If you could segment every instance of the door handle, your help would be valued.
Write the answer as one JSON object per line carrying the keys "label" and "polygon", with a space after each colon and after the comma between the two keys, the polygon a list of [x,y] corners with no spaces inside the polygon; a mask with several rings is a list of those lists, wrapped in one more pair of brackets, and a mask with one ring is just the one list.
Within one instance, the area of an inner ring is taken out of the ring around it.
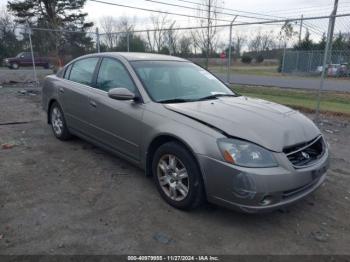
{"label": "door handle", "polygon": [[64,93],[64,89],[61,87],[60,86],[59,91],[60,93]]}
{"label": "door handle", "polygon": [[92,101],[88,102],[91,104],[89,105],[96,108],[97,106],[96,102]]}

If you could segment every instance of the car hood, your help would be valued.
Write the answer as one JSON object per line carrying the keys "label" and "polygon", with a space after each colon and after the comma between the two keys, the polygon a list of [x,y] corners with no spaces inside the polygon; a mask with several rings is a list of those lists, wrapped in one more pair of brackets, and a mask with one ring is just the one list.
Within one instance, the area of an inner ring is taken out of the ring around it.
{"label": "car hood", "polygon": [[9,62],[12,62],[16,60],[16,58],[4,58],[3,61],[7,61],[6,60]]}
{"label": "car hood", "polygon": [[237,97],[224,97],[213,100],[183,103],[165,104],[166,108],[221,130],[228,135],[253,142],[273,151],[280,152],[286,147],[309,141],[320,134],[319,130],[312,121],[297,111],[287,107],[271,102],[263,100],[241,96]]}

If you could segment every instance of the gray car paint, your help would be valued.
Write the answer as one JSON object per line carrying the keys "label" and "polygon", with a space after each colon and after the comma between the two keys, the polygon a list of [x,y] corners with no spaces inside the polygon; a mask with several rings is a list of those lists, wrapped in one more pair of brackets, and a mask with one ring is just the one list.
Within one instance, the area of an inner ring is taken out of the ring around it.
{"label": "gray car paint", "polygon": [[[305,196],[317,188],[323,181],[329,162],[328,150],[322,158],[314,165],[305,169],[295,169],[281,150],[285,147],[308,141],[320,135],[319,129],[307,118],[298,112],[287,107],[263,100],[240,97],[220,98],[216,100],[173,104],[162,104],[153,102],[148,95],[129,62],[140,60],[166,60],[182,62],[188,62],[187,60],[163,55],[138,53],[102,53],[89,55],[82,57],[112,57],[119,60],[128,70],[137,88],[141,101],[119,101],[109,98],[106,92],[73,82],[62,78],[62,71],[45,79],[43,87],[43,109],[48,112],[50,102],[54,100],[60,104],[68,121],[68,126],[71,132],[124,158],[144,169],[147,167],[148,150],[152,142],[160,136],[171,137],[181,142],[191,151],[198,162],[202,173],[208,200],[212,202],[234,208],[238,207],[246,211],[253,211],[272,208],[258,205],[261,198],[268,194],[274,195],[275,201],[272,207],[277,207],[291,203]],[[227,136],[238,137],[258,144],[272,151],[279,164],[277,168],[244,168],[225,163],[216,141]],[[281,200],[281,192],[311,183],[316,183],[306,191],[286,201]],[[236,195],[235,186],[241,184],[237,177],[251,182],[243,184],[243,190],[253,192],[249,198]],[[75,92],[81,92],[82,97],[75,97]],[[73,108],[75,103],[80,108]],[[76,115],[72,117],[74,111]],[[59,91],[63,88],[64,92]]]}
{"label": "gray car paint", "polygon": [[268,101],[241,96],[241,97],[230,98],[224,97],[217,100],[204,102],[197,102],[166,105],[167,108],[184,114],[212,125],[222,130],[226,133],[234,137],[238,137],[253,142],[273,151],[281,152],[284,147],[293,145],[311,140],[320,134],[319,130],[308,118],[296,111],[284,106]]}

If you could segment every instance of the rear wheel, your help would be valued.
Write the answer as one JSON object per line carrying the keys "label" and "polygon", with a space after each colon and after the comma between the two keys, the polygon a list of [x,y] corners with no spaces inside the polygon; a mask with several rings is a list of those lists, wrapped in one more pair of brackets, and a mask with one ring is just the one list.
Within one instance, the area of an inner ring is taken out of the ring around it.
{"label": "rear wheel", "polygon": [[57,102],[55,102],[51,105],[50,112],[50,119],[52,130],[54,134],[58,139],[63,140],[67,140],[71,138],[71,135],[67,127],[63,112],[61,108]]}
{"label": "rear wheel", "polygon": [[164,144],[157,149],[153,158],[152,169],[155,182],[158,190],[163,199],[169,204],[177,208],[187,210],[193,209],[199,206],[203,201],[204,197],[202,180],[200,171],[193,156],[188,150],[178,143],[174,142],[170,142]]}

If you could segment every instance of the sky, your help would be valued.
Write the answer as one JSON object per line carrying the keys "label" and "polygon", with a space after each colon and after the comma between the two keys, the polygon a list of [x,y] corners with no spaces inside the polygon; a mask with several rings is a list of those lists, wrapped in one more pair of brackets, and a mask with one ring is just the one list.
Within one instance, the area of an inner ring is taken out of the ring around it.
{"label": "sky", "polygon": [[[247,0],[243,1],[233,0],[217,0],[217,5],[222,6],[223,8],[222,12],[234,13],[234,11],[226,9],[226,8],[267,14],[277,16],[299,17],[302,13],[306,16],[325,15],[330,13],[332,9],[333,0],[313,0],[309,1],[305,0]],[[138,17],[139,23],[140,25],[144,24],[146,18],[150,16],[149,12],[114,6],[106,5],[90,1],[87,2],[85,10],[89,15],[90,19],[96,22],[103,16],[119,16]],[[196,11],[194,10],[160,4],[143,0],[124,1],[122,0],[104,0],[107,2],[111,2],[134,6],[165,11],[185,14],[196,15]],[[339,8],[339,12],[348,10],[350,13],[350,0],[340,0]],[[196,7],[195,5],[175,0],[158,0],[161,2],[192,7]],[[188,19],[182,17],[174,16],[173,18],[177,20],[180,23],[187,24]],[[229,20],[233,17],[222,15],[222,19]],[[202,3],[202,0],[190,0],[193,2]],[[242,18],[238,20],[248,20]]]}
{"label": "sky", "polygon": [[[244,0],[217,0],[217,5],[223,8],[218,11],[233,14],[240,14],[236,21],[238,23],[246,21],[257,21],[256,19],[241,17],[242,15],[264,17],[258,15],[250,14],[253,13],[265,14],[264,18],[280,19],[286,17],[300,17],[303,13],[304,17],[327,15],[332,11],[334,0]],[[154,13],[122,7],[107,5],[88,0],[83,10],[88,13],[87,21],[91,21],[98,26],[103,16],[111,16],[116,18],[125,16],[132,20],[135,25],[135,29],[148,29],[152,27],[150,19],[151,14],[158,15]],[[146,0],[102,0],[102,1],[151,9],[197,16],[199,15],[195,10],[178,7],[164,5]],[[307,27],[314,36],[322,37],[322,32],[327,31],[327,19],[324,20],[310,21],[305,22],[304,26]],[[169,19],[176,21],[176,26],[181,27],[194,26],[198,25],[198,19],[178,16],[168,15]],[[199,6],[188,2],[203,3],[203,0],[152,0],[155,1],[195,8]],[[339,0],[338,13],[350,13],[350,0]],[[350,31],[350,19],[339,21],[339,30],[345,30]],[[226,21],[217,22],[223,24],[228,24],[234,16],[230,15],[219,14],[219,18]],[[272,29],[278,27],[273,25],[269,26],[266,25],[258,27],[249,26],[250,30],[260,30],[259,28],[266,30]],[[6,5],[7,0],[0,0],[0,7]],[[246,31],[245,26],[237,27],[237,31]],[[233,9],[241,11],[250,12],[249,14],[231,10]],[[277,25],[280,29],[281,24]]]}
{"label": "sky", "polygon": [[[222,12],[234,13],[234,11],[228,10],[226,8],[267,14],[273,16],[299,17],[302,13],[305,16],[313,16],[330,14],[334,0],[249,0],[241,1],[235,0],[217,0],[217,5],[223,7]],[[135,10],[127,8],[107,5],[100,3],[93,2],[88,0],[85,6],[84,11],[88,13],[88,19],[96,23],[104,16],[112,16],[116,17],[121,16],[126,16],[132,18],[137,17],[136,21],[141,27],[145,25],[150,15],[150,12]],[[196,11],[189,9],[165,5],[144,0],[132,0],[127,1],[123,0],[103,0],[107,2],[116,3],[144,8],[185,14],[196,15]],[[340,0],[338,12],[350,12],[350,0]],[[196,5],[176,0],[159,0],[157,1],[167,3],[192,7],[196,7]],[[177,16],[169,16],[170,18],[174,18],[180,24],[187,24],[189,19]],[[5,6],[8,0],[0,0],[0,6]],[[203,0],[188,0],[191,2],[203,3]],[[226,15],[222,15],[222,19],[231,19],[231,17]],[[245,19],[241,18],[239,20],[243,21]]]}

